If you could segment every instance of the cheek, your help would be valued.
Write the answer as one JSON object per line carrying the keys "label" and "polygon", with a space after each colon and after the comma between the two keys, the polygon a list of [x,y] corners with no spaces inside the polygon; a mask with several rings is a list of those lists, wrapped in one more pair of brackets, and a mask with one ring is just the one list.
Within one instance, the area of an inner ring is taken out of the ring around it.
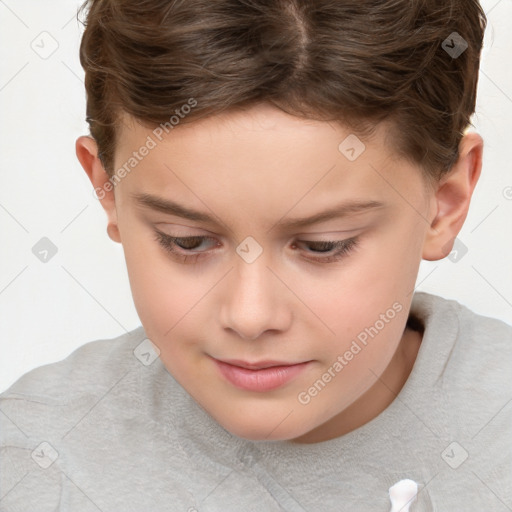
{"label": "cheek", "polygon": [[357,329],[371,324],[397,301],[403,304],[410,299],[409,295],[414,286],[420,259],[420,249],[417,243],[407,245],[399,243],[401,238],[384,234],[366,241],[365,245],[340,266],[326,273],[320,278],[320,274],[302,277],[297,294],[307,298],[307,304],[336,332],[336,337],[357,334]]}
{"label": "cheek", "polygon": [[180,319],[185,322],[188,317],[188,313],[193,312],[193,307],[204,293],[196,285],[198,279],[191,279],[188,273],[183,271],[178,264],[169,259],[157,243],[148,236],[141,234],[139,238],[134,232],[123,238],[123,245],[131,291],[135,307],[148,336],[163,340],[172,336],[174,331],[180,327]]}
{"label": "cheek", "polygon": [[308,393],[318,385],[319,380],[329,379],[327,386],[314,400],[315,410],[329,414],[338,412],[352,403],[375,383],[376,375],[381,375],[390,362],[401,339],[406,325],[409,302],[403,298],[390,297],[385,293],[379,296],[373,295],[365,299],[364,295],[345,299],[341,302],[337,314],[332,316],[330,326],[337,334],[324,336],[325,343],[317,344],[314,350],[315,357],[321,362],[321,366],[304,384],[302,391]]}
{"label": "cheek", "polygon": [[[324,331],[325,344],[319,345],[321,357],[327,368],[348,351],[349,362],[336,380],[343,387],[350,387],[361,381],[363,371],[369,380],[373,379],[370,368],[378,374],[385,368],[401,339],[405,327],[420,260],[421,245],[417,234],[397,230],[370,241],[349,263],[320,283],[314,279],[303,282],[303,296],[308,297],[308,305],[330,329],[323,328],[320,322],[311,328]],[[408,238],[408,244],[399,243]]]}
{"label": "cheek", "polygon": [[389,307],[396,300],[400,301],[407,300],[414,287],[421,259],[422,235],[425,229],[424,225],[420,224],[421,218],[408,217],[404,215],[404,219],[392,226],[388,227],[372,239],[362,256],[361,265],[357,266],[354,272],[347,276],[347,286],[355,292],[355,297],[366,302],[366,310],[371,311]]}

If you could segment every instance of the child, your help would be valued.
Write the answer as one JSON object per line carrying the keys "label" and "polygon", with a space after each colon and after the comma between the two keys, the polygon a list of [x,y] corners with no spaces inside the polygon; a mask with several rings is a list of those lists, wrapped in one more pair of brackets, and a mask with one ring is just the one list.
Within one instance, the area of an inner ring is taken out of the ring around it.
{"label": "child", "polygon": [[475,106],[479,61],[486,18],[477,0],[330,0],[311,2],[300,0],[145,0],[89,0],[80,56],[86,74],[87,114],[91,135],[77,139],[76,154],[108,216],[108,235],[123,246],[140,327],[119,337],[89,342],[61,361],[29,371],[0,396],[0,511],[317,511],[511,511],[511,382],[512,328],[501,321],[477,315],[456,302],[414,290],[420,260],[439,260],[449,255],[465,219],[482,164],[482,138],[466,131]]}

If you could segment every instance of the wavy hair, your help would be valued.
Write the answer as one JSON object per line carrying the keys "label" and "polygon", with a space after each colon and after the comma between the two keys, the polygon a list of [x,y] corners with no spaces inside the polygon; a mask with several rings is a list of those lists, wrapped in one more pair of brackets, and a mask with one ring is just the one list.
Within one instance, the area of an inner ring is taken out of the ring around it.
{"label": "wavy hair", "polygon": [[85,72],[87,107],[86,117],[106,171],[112,176],[120,115],[124,111],[149,128],[167,122],[174,111],[194,98],[198,105],[179,122],[186,123],[225,111],[243,109],[262,102],[268,102],[290,114],[305,118],[343,123],[364,139],[380,121],[390,121],[389,141],[395,153],[419,165],[428,177],[439,180],[457,161],[459,143],[475,109],[480,57],[487,20],[478,0],[86,0],[80,8],[79,15],[87,12],[80,47],[80,60]]}

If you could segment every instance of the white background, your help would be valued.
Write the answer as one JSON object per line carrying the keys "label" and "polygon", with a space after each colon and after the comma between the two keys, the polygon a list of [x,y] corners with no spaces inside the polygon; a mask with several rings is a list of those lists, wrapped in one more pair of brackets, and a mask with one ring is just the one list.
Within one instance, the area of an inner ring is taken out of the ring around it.
{"label": "white background", "polygon": [[[82,28],[76,19],[77,1],[0,0],[0,274],[0,392],[33,367],[61,360],[82,344],[97,339],[115,337],[140,325],[132,299],[121,245],[111,241],[106,234],[106,215],[92,193],[92,186],[76,158],[74,148],[76,137],[87,133],[83,71],[79,63],[78,50]],[[422,262],[417,289],[455,299],[479,313],[499,318],[512,324],[512,222],[512,176],[510,163],[512,106],[512,2],[508,0],[485,0],[481,3],[489,16],[480,79],[478,102],[474,125],[486,142],[483,174],[475,193],[469,216],[459,238],[468,247],[468,253],[456,263],[447,259],[436,262]],[[43,237],[48,237],[59,251],[46,264],[36,258],[31,249]],[[42,58],[31,48],[37,46],[52,49],[52,44],[59,47],[47,59]]]}

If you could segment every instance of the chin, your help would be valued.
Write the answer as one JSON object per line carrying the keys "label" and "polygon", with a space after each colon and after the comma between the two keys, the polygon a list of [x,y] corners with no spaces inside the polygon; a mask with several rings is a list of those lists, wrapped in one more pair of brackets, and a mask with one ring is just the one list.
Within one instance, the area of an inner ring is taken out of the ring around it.
{"label": "chin", "polygon": [[240,418],[239,422],[234,422],[232,418],[227,422],[219,422],[224,428],[237,437],[252,441],[285,441],[302,436],[307,433],[303,428],[292,429],[290,425],[285,425],[285,420],[281,425],[277,426],[274,419],[263,422],[252,422],[247,418]]}

